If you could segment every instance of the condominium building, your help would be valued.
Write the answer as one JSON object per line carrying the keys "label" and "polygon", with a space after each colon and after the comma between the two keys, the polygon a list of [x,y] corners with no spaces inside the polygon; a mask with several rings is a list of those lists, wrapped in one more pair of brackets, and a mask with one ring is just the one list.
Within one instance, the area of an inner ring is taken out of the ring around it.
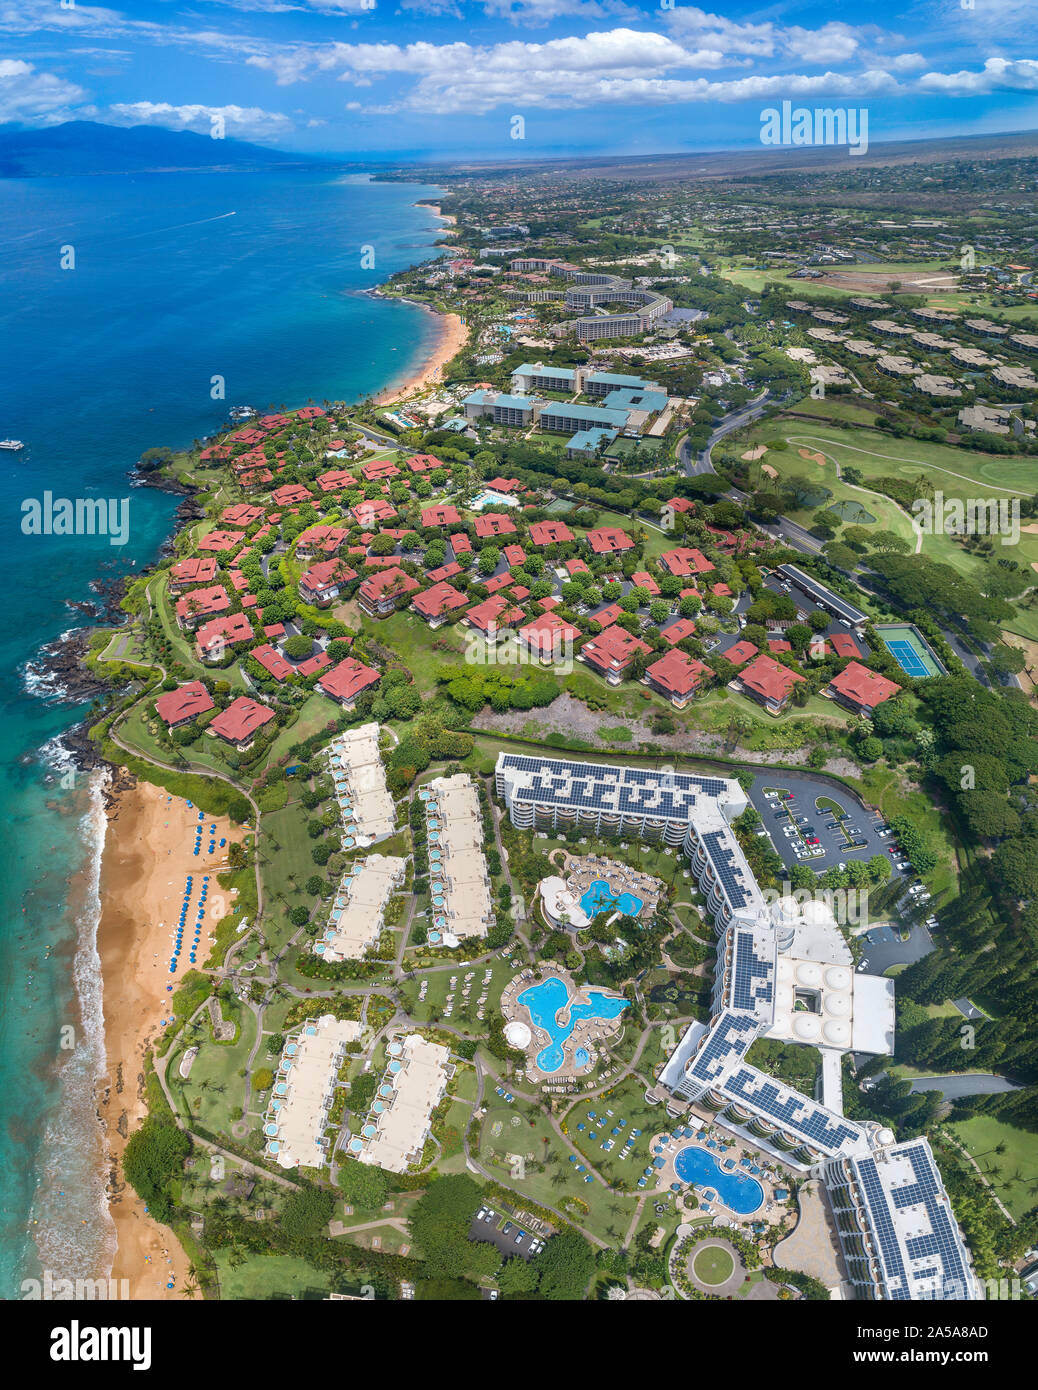
{"label": "condominium building", "polygon": [[338,1019],[330,1014],[306,1022],[301,1028],[287,1036],[263,1124],[266,1155],[285,1168],[303,1167],[320,1169],[328,1160],[331,1142],[325,1134],[339,1071],[346,1056],[348,1044],[359,1039],[362,1026],[356,1021]]}
{"label": "condominium building", "polygon": [[468,775],[460,773],[433,779],[419,794],[425,803],[427,818],[433,926],[448,946],[469,938],[485,936],[495,921],[489,876],[484,855],[482,813],[476,786]]}
{"label": "condominium building", "polygon": [[343,822],[345,847],[367,846],[392,834],[396,823],[395,805],[386,785],[385,771],[380,752],[380,726],[373,722],[343,731],[332,740],[326,751]]}
{"label": "condominium building", "polygon": [[372,854],[350,865],[341,880],[329,916],[329,924],[321,940],[314,943],[314,953],[331,962],[363,958],[366,952],[377,944],[383,927],[385,911],[390,898],[403,881],[406,868],[406,860],[395,857]]}
{"label": "condominium building", "polygon": [[443,1097],[454,1071],[449,1049],[416,1033],[391,1041],[387,1047],[388,1063],[367,1123],[363,1126],[361,1135],[350,1140],[347,1151],[362,1162],[401,1174],[419,1160],[430,1131],[432,1113]]}

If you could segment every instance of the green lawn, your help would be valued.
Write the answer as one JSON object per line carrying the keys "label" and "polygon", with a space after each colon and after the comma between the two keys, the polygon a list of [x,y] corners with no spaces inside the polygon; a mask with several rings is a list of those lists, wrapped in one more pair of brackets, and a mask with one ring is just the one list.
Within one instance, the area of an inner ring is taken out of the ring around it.
{"label": "green lawn", "polygon": [[317,1269],[298,1257],[273,1254],[247,1257],[237,1268],[231,1264],[231,1252],[221,1249],[212,1253],[217,1266],[221,1299],[227,1300],[324,1299],[332,1288],[330,1271]]}
{"label": "green lawn", "polygon": [[[949,1129],[965,1147],[991,1182],[997,1194],[1017,1219],[1022,1219],[1038,1203],[1038,1148],[1033,1134],[1015,1128],[990,1117],[978,1116],[967,1120],[949,1125]],[[1006,1150],[1001,1155],[994,1150],[1003,1144]]]}
{"label": "green lawn", "polygon": [[708,1244],[703,1244],[693,1251],[692,1268],[697,1279],[702,1283],[713,1286],[725,1283],[734,1274],[735,1264],[731,1254],[725,1247]]}

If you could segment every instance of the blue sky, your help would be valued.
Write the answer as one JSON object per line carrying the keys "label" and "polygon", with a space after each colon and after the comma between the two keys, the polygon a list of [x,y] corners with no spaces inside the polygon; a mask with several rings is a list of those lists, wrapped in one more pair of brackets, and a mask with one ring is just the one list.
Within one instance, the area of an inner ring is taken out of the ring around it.
{"label": "blue sky", "polygon": [[758,145],[762,110],[782,103],[868,108],[870,141],[1038,128],[1035,0],[875,0],[871,3],[727,3],[717,11],[670,0],[401,0],[137,0],[109,7],[73,0],[0,0],[0,121],[36,126],[83,118],[118,125],[150,124],[209,133],[218,117],[227,134],[287,149],[376,157],[474,156],[505,159],[584,152],[625,154]]}

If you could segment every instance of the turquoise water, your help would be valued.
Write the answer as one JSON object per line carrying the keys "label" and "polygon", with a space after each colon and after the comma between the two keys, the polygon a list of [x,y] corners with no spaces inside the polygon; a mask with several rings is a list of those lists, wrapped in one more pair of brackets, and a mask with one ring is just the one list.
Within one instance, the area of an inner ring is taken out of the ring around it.
{"label": "turquoise water", "polygon": [[737,1214],[748,1215],[758,1210],[764,1201],[764,1190],[757,1180],[738,1171],[729,1172],[722,1169],[713,1154],[698,1146],[690,1146],[679,1151],[675,1158],[675,1173],[678,1179],[701,1188],[713,1188],[725,1206]]}
{"label": "turquoise water", "polygon": [[[432,186],[369,183],[363,176],[305,173],[181,174],[0,181],[0,337],[7,351],[0,377],[0,434],[25,440],[25,451],[0,454],[1,505],[8,520],[0,553],[0,580],[11,600],[0,636],[0,794],[6,829],[0,848],[0,1080],[5,1115],[0,1134],[0,1297],[18,1296],[18,1281],[48,1267],[56,1277],[106,1275],[113,1236],[100,1184],[102,1153],[93,1088],[104,1067],[99,967],[95,949],[97,859],[105,825],[96,778],[66,776],[57,737],[84,714],[30,668],[40,645],[87,621],[65,601],[90,599],[90,581],[111,578],[153,560],[171,528],[178,499],[147,489],[129,489],[126,470],[151,445],[182,446],[224,425],[229,405],[275,406],[364,397],[405,376],[431,350],[436,322],[419,308],[362,293],[394,270],[430,257],[440,223],[415,200],[436,197]],[[24,536],[18,525],[22,502],[49,490],[57,497],[130,497],[128,544],[111,547],[106,537]],[[76,269],[60,270],[60,247],[74,246]],[[375,247],[375,269],[360,269],[363,245]],[[216,374],[226,382],[223,402],[210,396]]]}
{"label": "turquoise water", "polygon": [[628,1000],[607,995],[595,990],[588,990],[589,1004],[573,1004],[568,1011],[568,1021],[565,1025],[558,1023],[557,1014],[570,1003],[570,995],[564,983],[557,977],[551,977],[525,991],[517,997],[517,1002],[527,1009],[533,1023],[544,1030],[552,1040],[535,1058],[536,1065],[545,1075],[559,1070],[565,1062],[564,1044],[571,1034],[576,1023],[585,1019],[615,1020],[628,1005]]}
{"label": "turquoise water", "polygon": [[518,506],[517,500],[511,496],[489,489],[485,489],[475,496],[469,503],[470,509],[479,510],[488,505],[499,505]]}
{"label": "turquoise water", "polygon": [[598,880],[591,884],[589,888],[581,897],[581,905],[586,915],[590,918],[607,911],[617,911],[626,916],[636,917],[643,907],[643,901],[631,893],[623,892],[614,898],[606,881]]}

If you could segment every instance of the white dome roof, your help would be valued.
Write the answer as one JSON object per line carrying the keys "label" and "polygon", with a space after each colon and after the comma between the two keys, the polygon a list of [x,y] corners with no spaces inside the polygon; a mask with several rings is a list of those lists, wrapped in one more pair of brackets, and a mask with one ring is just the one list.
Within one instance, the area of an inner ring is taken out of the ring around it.
{"label": "white dome roof", "polygon": [[837,992],[824,996],[824,1004],[825,1012],[837,1018],[847,1018],[851,1011],[851,1000],[849,994]]}
{"label": "white dome roof", "polygon": [[777,1033],[788,1034],[790,1027],[790,1019],[788,1014],[780,1011],[776,1011],[773,1020],[772,1031]]}
{"label": "white dome roof", "polygon": [[778,983],[788,983],[793,980],[794,970],[792,963],[787,958],[781,957],[777,960],[776,977]]}
{"label": "white dome roof", "polygon": [[834,965],[825,972],[826,984],[833,990],[846,990],[851,982],[851,974],[847,967],[839,965]]}
{"label": "white dome roof", "polygon": [[520,1020],[515,1020],[508,1023],[504,1030],[505,1037],[509,1044],[518,1049],[522,1050],[529,1046],[532,1036],[529,1026]]}
{"label": "white dome roof", "polygon": [[796,976],[797,982],[804,986],[815,987],[820,986],[822,979],[822,972],[818,964],[810,961],[800,962],[796,969]]}
{"label": "white dome roof", "polygon": [[884,1145],[892,1144],[895,1140],[895,1135],[894,1131],[888,1128],[881,1128],[877,1136],[878,1142]]}
{"label": "white dome roof", "polygon": [[849,1046],[851,1034],[849,1023],[841,1019],[834,1019],[826,1022],[823,1027],[823,1035],[826,1041],[835,1046],[841,1047]]}
{"label": "white dome roof", "polygon": [[817,1015],[806,1013],[800,1013],[795,1016],[793,1023],[793,1033],[803,1041],[816,1041],[821,1033],[821,1023]]}

